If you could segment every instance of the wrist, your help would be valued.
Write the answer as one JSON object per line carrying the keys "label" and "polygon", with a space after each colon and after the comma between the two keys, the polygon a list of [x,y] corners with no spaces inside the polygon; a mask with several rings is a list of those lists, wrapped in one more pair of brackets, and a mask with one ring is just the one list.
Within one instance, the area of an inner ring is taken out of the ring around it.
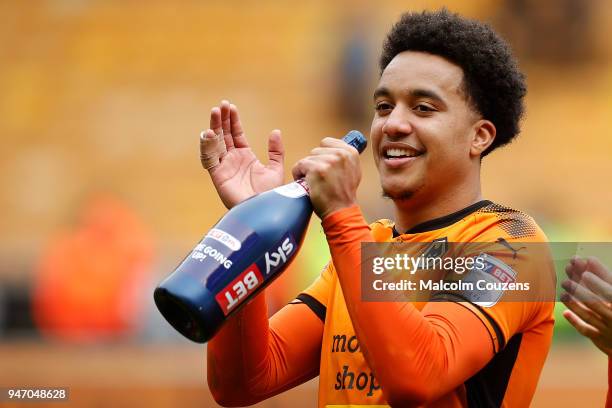
{"label": "wrist", "polygon": [[220,196],[221,200],[225,207],[229,210],[250,198],[256,195],[258,193],[253,193],[251,194],[247,194],[239,196],[229,197]]}
{"label": "wrist", "polygon": [[327,206],[322,212],[317,214],[320,217],[321,221],[336,213],[341,212],[354,207],[358,209],[357,203],[353,201],[354,202],[341,203],[337,203]]}
{"label": "wrist", "polygon": [[330,214],[322,220],[322,227],[326,236],[330,249],[334,246],[347,244],[356,240],[362,242],[369,242],[374,241],[370,228],[363,215],[358,204],[353,206],[340,209]]}
{"label": "wrist", "polygon": [[332,226],[340,222],[340,223],[346,220],[351,220],[357,218],[363,219],[360,207],[355,203],[351,205],[338,208],[333,211],[329,211],[325,216],[321,218],[322,224],[324,228]]}

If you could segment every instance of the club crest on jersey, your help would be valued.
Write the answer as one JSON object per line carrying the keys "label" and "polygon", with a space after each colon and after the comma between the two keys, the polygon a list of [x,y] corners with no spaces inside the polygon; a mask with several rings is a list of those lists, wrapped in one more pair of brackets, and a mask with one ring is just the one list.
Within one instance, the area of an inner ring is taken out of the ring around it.
{"label": "club crest on jersey", "polygon": [[432,241],[430,245],[426,248],[422,255],[425,258],[440,258],[447,252],[449,248],[448,239],[445,237],[439,238]]}
{"label": "club crest on jersey", "polygon": [[[449,249],[449,246],[447,237],[443,237],[434,240],[428,245],[420,256],[421,258],[426,259],[431,259],[442,258],[444,254],[446,254]],[[418,271],[423,269],[423,266],[417,266],[412,273],[416,273]],[[422,265],[426,264],[424,261]]]}
{"label": "club crest on jersey", "polygon": [[293,254],[296,244],[291,235],[288,235],[281,240],[275,247],[272,251],[267,251],[265,254],[265,270],[266,275],[274,272],[283,266],[287,261],[289,256]]}

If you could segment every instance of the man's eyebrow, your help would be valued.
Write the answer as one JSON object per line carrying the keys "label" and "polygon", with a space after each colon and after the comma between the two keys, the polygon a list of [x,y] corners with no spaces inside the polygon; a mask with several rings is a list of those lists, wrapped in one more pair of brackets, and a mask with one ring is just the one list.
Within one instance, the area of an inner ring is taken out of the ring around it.
{"label": "man's eyebrow", "polygon": [[[445,100],[438,94],[431,90],[418,88],[416,89],[411,89],[407,91],[407,94],[412,97],[417,98],[421,97],[424,98],[429,98],[440,102],[445,104]],[[375,90],[373,96],[374,101],[379,97],[384,97],[391,96],[391,93],[389,89],[385,87],[380,87]]]}
{"label": "man's eyebrow", "polygon": [[430,90],[424,89],[413,89],[408,92],[410,96],[418,98],[418,97],[429,98],[444,103],[444,99],[435,92]]}
{"label": "man's eyebrow", "polygon": [[379,87],[374,91],[373,98],[375,100],[379,97],[391,96],[391,93],[388,88],[384,87]]}

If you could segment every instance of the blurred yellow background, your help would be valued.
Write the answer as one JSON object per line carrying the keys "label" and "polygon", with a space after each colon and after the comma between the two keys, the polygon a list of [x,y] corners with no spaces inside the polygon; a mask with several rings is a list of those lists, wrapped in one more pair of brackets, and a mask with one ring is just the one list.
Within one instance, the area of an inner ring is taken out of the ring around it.
{"label": "blurred yellow background", "polygon": [[[78,405],[214,406],[206,385],[203,348],[178,337],[157,314],[150,295],[155,284],[168,274],[225,211],[199,161],[199,132],[207,127],[210,108],[227,98],[239,107],[248,139],[260,157],[265,157],[267,136],[272,129],[281,129],[287,153],[286,172],[289,181],[291,165],[326,136],[341,136],[352,128],[368,134],[372,105],[370,96],[378,77],[377,58],[385,34],[402,12],[443,7],[491,23],[511,44],[528,79],[527,112],[520,137],[512,145],[487,157],[482,164],[484,197],[520,209],[534,216],[554,241],[609,241],[612,236],[612,159],[612,2],[590,0],[401,1],[242,1],[139,2],[58,0],[54,1],[0,1],[0,195],[0,365],[0,386],[53,384],[72,387],[71,399]],[[115,340],[83,345],[49,339],[36,332],[29,301],[43,256],[52,243],[82,227],[81,215],[90,199],[101,193],[119,201],[136,218],[147,249],[139,288],[131,329]],[[557,337],[533,406],[603,406],[606,383],[606,360],[592,347],[569,332]],[[290,271],[276,285],[275,309],[295,296],[327,262],[325,242],[315,219],[304,249]],[[364,177],[358,194],[367,218],[391,217],[391,204],[380,198],[377,175],[369,150],[363,154]],[[314,406],[316,399],[316,383],[312,382],[260,406]],[[347,80],[350,61],[363,62],[355,73],[359,87]]]}

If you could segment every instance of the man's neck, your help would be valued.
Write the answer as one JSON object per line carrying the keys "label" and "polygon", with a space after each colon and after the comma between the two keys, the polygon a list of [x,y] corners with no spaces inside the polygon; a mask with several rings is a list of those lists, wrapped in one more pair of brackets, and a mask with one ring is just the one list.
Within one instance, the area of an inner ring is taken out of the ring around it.
{"label": "man's neck", "polygon": [[477,183],[473,183],[438,194],[434,198],[428,197],[420,197],[418,193],[409,199],[405,200],[398,200],[394,201],[395,207],[395,228],[399,233],[403,233],[424,222],[457,212],[477,202],[482,200],[480,184],[479,179]]}

